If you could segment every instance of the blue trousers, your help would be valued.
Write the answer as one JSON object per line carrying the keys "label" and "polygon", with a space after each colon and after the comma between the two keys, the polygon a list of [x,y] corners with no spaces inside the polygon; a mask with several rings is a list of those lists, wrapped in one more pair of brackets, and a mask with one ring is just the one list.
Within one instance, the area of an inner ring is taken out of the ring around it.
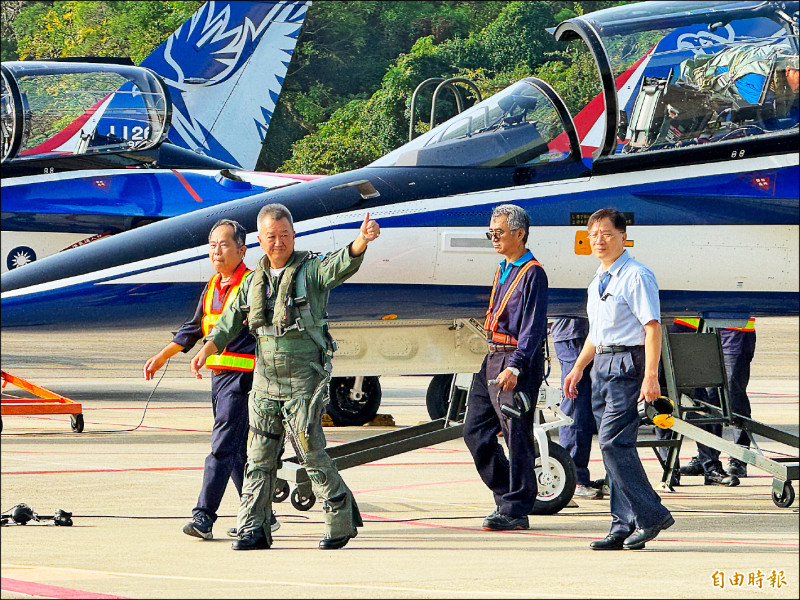
{"label": "blue trousers", "polygon": [[635,446],[640,419],[637,406],[644,374],[644,347],[636,347],[623,352],[595,355],[592,371],[592,404],[597,425],[599,443],[610,487],[610,504],[612,519],[610,534],[616,537],[626,537],[637,528],[648,528],[660,524],[669,514],[648,480]]}
{"label": "blue trousers", "polygon": [[[573,419],[573,423],[559,428],[559,444],[567,450],[572,458],[576,468],[577,484],[587,486],[590,482],[590,475],[588,467],[590,457],[592,438],[597,430],[592,408],[592,394],[590,372],[592,364],[590,364],[578,384],[578,394],[575,399],[563,397],[560,407],[564,413]],[[561,386],[563,390],[565,376],[571,371],[584,344],[584,338],[554,342],[555,352],[561,367]]]}
{"label": "blue trousers", "polygon": [[[463,438],[471,453],[480,477],[493,493],[496,505],[501,513],[516,518],[529,514],[533,507],[538,491],[534,469],[536,454],[532,431],[534,409],[517,418],[508,418],[501,414],[499,401],[506,400],[513,392],[503,392],[503,396],[498,400],[498,386],[487,384],[487,379],[494,379],[504,369],[507,356],[502,353],[489,353],[474,380],[470,392],[464,424]],[[541,375],[521,374],[515,390],[526,391],[535,402],[541,382]],[[508,450],[507,458],[496,436],[502,430]]]}
{"label": "blue trousers", "polygon": [[[717,470],[722,470],[722,465],[719,459],[720,451],[716,449],[702,444],[698,442],[697,445],[699,459],[706,473]],[[695,390],[695,397],[699,400],[707,402],[713,406],[720,407],[720,400],[715,388],[700,388]],[[722,437],[722,424],[707,424],[700,427],[716,436]]]}
{"label": "blue trousers", "polygon": [[[742,353],[724,353],[724,360],[727,378],[729,401],[731,412],[749,418],[751,417],[751,406],[746,390],[750,377],[751,363],[755,354],[749,350]],[[748,447],[751,445],[749,435],[746,431],[732,426],[733,442],[739,445]]]}
{"label": "blue trousers", "polygon": [[202,485],[197,504],[192,513],[202,511],[209,515],[214,521],[217,517],[217,512],[229,480],[233,481],[237,491],[241,495],[246,459],[246,446],[249,429],[248,416],[248,394],[252,386],[253,374],[239,371],[219,370],[212,374],[212,406],[214,417],[214,424],[211,436],[211,452],[205,460]]}

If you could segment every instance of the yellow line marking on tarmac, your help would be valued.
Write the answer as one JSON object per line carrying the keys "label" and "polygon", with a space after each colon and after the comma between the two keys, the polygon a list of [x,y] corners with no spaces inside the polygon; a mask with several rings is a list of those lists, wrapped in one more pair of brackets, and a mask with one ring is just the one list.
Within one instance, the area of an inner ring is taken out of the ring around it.
{"label": "yellow line marking on tarmac", "polygon": [[[436,595],[447,597],[462,596],[473,596],[479,598],[490,598],[497,594],[497,589],[481,590],[465,590],[453,589],[421,588],[381,585],[347,584],[327,582],[321,583],[262,579],[216,578],[121,572],[80,569],[65,567],[48,567],[48,580],[57,580],[56,573],[62,571],[74,576],[74,572],[98,575],[166,580],[227,583],[235,586],[245,584],[261,585],[265,584],[292,587],[331,589],[331,588],[392,591]],[[527,598],[535,597],[542,598],[553,598],[552,591],[537,595],[529,589],[524,591],[515,592],[511,590],[503,590],[503,596]],[[31,568],[21,565],[2,563],[0,567],[4,569],[23,568]],[[585,594],[558,594],[562,598],[585,598]],[[615,598],[619,596],[612,594],[606,596],[592,595],[597,598]]]}

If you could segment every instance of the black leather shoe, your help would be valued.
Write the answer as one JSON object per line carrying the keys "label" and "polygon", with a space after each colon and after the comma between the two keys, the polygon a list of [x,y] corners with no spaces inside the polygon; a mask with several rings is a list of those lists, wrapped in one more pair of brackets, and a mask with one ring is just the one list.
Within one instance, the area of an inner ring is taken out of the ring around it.
{"label": "black leather shoe", "polygon": [[642,548],[645,542],[649,541],[655,538],[661,531],[670,527],[675,523],[674,519],[670,514],[658,525],[647,528],[637,528],[629,537],[624,540],[623,548],[632,550]]}
{"label": "black leather shoe", "polygon": [[259,529],[258,532],[249,531],[243,534],[240,534],[238,539],[232,543],[232,550],[246,550],[269,549],[270,545],[268,541],[262,532]]}
{"label": "black leather shoe", "polygon": [[483,522],[482,526],[484,530],[499,531],[520,530],[529,529],[529,520],[527,515],[516,518],[506,515],[498,511],[489,515]]}
{"label": "black leather shoe", "polygon": [[351,538],[357,537],[357,530],[355,530],[353,534],[334,538],[323,538],[319,543],[319,548],[325,550],[330,550],[343,548],[347,544]]}
{"label": "black leather shoe", "polygon": [[730,475],[721,469],[717,468],[704,474],[704,485],[718,485],[730,487],[738,486],[741,483],[738,477]]}
{"label": "black leather shoe", "polygon": [[701,461],[700,460],[699,456],[694,456],[686,466],[680,467],[680,475],[685,476],[697,476],[704,475],[704,469]]}
{"label": "black leather shoe", "polygon": [[590,548],[594,550],[622,550],[623,548],[624,538],[615,536],[612,534],[608,534],[604,539],[592,541],[590,544]]}
{"label": "black leather shoe", "polygon": [[731,458],[728,463],[728,470],[729,475],[734,476],[738,478],[747,477],[747,463],[737,459]]}

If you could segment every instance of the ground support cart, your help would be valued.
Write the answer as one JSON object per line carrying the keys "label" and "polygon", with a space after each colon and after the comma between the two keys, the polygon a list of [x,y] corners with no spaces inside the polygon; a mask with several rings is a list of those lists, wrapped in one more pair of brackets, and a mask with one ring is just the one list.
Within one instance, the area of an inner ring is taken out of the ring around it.
{"label": "ground support cart", "polygon": [[[14,375],[8,373],[4,371],[0,371],[2,378],[2,397],[0,401],[0,415],[11,415],[70,414],[72,431],[81,433],[84,429],[84,421],[81,404]],[[24,397],[13,395],[5,391],[8,383],[31,394],[35,397]],[[2,421],[0,421],[0,430],[2,430]]]}
{"label": "ground support cart", "polygon": [[[462,437],[464,416],[469,388],[473,374],[459,374],[453,379],[447,415],[439,419],[328,448],[327,452],[339,471]],[[558,388],[542,387],[537,401],[533,435],[539,448],[535,466],[539,488],[537,499],[531,514],[554,514],[569,504],[576,486],[575,468],[570,456],[562,447],[548,439],[548,432],[573,421],[560,410],[561,393]],[[289,497],[289,482],[293,483],[295,487],[291,494],[291,505],[300,510],[309,510],[316,500],[311,490],[311,483],[305,469],[294,456],[284,460],[278,472],[274,500],[280,502]],[[545,415],[554,415],[553,420],[545,420]]]}
{"label": "ground support cart", "polygon": [[[790,507],[796,497],[791,482],[798,481],[800,438],[793,434],[731,412],[730,407],[722,348],[718,332],[705,330],[701,324],[697,333],[668,333],[664,329],[662,340],[662,365],[663,369],[662,392],[674,402],[671,439],[644,442],[637,445],[668,447],[666,459],[657,454],[664,470],[661,486],[668,487],[674,470],[678,468],[678,460],[682,439],[688,437],[773,475],[772,500],[779,507]],[[716,424],[738,427],[748,432],[753,448],[741,446],[705,431],[700,425]],[[752,434],[794,449],[792,455],[766,457]],[[695,388],[716,388],[720,401],[720,408],[693,397]]]}

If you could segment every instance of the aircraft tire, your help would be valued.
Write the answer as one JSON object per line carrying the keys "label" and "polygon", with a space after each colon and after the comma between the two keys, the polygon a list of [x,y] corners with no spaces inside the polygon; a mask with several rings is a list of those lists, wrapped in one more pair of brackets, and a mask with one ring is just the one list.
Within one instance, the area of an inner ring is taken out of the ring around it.
{"label": "aircraft tire", "polygon": [[426,406],[431,421],[445,417],[447,413],[448,407],[449,396],[454,376],[453,374],[438,374],[433,376],[426,393]]}
{"label": "aircraft tire", "polygon": [[568,504],[572,497],[576,488],[577,478],[573,460],[567,451],[561,446],[552,441],[548,443],[549,453],[549,468],[543,471],[541,463],[541,457],[537,456],[535,467],[538,485],[538,495],[530,514],[541,515],[549,515],[557,513]]}
{"label": "aircraft tire", "polygon": [[327,413],[335,425],[346,426],[360,426],[372,420],[377,413],[381,400],[382,395],[379,377],[375,376],[364,377],[362,388],[362,395],[360,399],[354,399],[350,396],[350,392],[355,382],[355,377],[335,377],[330,380],[330,401],[326,408]]}

